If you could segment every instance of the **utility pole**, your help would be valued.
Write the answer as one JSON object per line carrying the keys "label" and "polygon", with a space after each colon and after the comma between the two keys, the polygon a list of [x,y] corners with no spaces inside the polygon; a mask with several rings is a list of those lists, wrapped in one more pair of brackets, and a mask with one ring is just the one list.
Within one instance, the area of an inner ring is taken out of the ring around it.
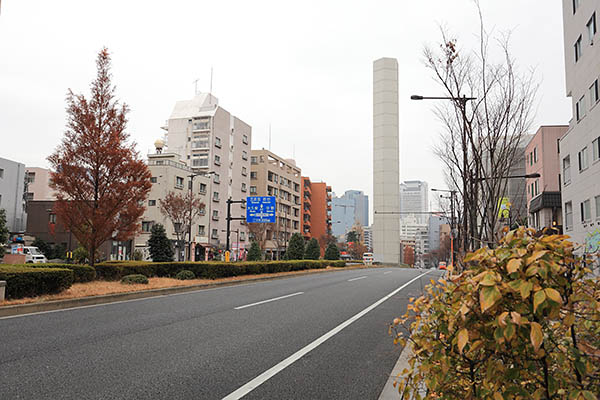
{"label": "utility pole", "polygon": [[228,198],[227,201],[226,234],[226,251],[230,251],[230,238],[231,228],[230,224],[232,220],[244,220],[247,218],[243,217],[231,217],[231,204],[245,204],[247,200],[233,200],[230,198]]}

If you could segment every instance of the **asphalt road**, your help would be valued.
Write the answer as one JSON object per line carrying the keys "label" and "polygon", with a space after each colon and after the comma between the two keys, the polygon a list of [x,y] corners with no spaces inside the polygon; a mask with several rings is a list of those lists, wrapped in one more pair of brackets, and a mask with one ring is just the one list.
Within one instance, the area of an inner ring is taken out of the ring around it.
{"label": "asphalt road", "polygon": [[226,398],[269,399],[377,399],[402,349],[394,346],[387,332],[388,322],[405,311],[409,297],[421,294],[422,286],[437,274],[431,273],[406,284],[426,271],[391,268],[373,268],[319,274],[66,310],[0,319],[0,397],[8,399],[219,399]]}

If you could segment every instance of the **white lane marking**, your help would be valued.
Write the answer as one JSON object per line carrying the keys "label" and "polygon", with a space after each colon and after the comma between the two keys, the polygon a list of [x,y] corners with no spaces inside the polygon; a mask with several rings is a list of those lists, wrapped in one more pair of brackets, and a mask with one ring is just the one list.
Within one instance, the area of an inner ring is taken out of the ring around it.
{"label": "white lane marking", "polygon": [[344,322],[323,335],[314,341],[250,381],[230,394],[223,398],[223,400],[234,400],[239,399],[246,395],[283,370],[314,349],[375,308],[421,277],[429,273],[429,271],[416,277],[393,291],[387,295]]}
{"label": "white lane marking", "polygon": [[388,271],[383,273],[385,274],[383,275],[391,273],[393,271]]}
{"label": "white lane marking", "polygon": [[348,282],[349,282],[353,281],[367,278],[367,276],[360,276],[362,277],[353,278],[348,280]]}
{"label": "white lane marking", "polygon": [[245,305],[233,308],[236,310],[238,310],[258,305],[275,301],[299,295],[304,294],[304,292],[299,292],[295,293],[270,299],[258,302]]}

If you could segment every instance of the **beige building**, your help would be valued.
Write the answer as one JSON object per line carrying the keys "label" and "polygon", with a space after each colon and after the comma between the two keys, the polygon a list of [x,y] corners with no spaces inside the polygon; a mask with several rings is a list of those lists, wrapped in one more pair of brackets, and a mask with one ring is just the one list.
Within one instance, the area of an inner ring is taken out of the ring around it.
{"label": "beige building", "polygon": [[[170,220],[159,211],[159,200],[164,199],[169,192],[185,195],[190,189],[190,176],[194,172],[180,158],[177,153],[162,153],[158,148],[156,154],[149,154],[147,163],[152,175],[151,181],[152,185],[141,222],[142,231],[134,240],[134,248],[143,252],[145,260],[150,258],[149,250],[147,244],[153,225],[158,223],[163,225],[169,239],[173,241],[173,245],[176,255],[175,260],[184,260],[188,238],[187,229],[180,237],[180,243],[177,243],[176,228]],[[193,222],[191,229],[192,245],[192,253],[196,261],[205,260],[209,249],[217,246],[218,233],[209,220],[211,213],[211,202],[209,196],[211,189],[211,181],[209,177],[197,176],[193,180],[193,192],[203,200],[204,210]]]}
{"label": "beige building", "polygon": [[32,167],[27,167],[26,169],[27,195],[27,200],[46,200],[48,201],[56,199],[55,191],[49,188],[50,170],[44,168]]}
{"label": "beige building", "polygon": [[559,159],[562,176],[561,184],[564,230],[576,243],[585,244],[587,252],[600,252],[600,109],[598,105],[600,100],[600,71],[598,67],[600,63],[600,38],[597,27],[597,19],[600,15],[600,0],[563,0],[564,47],[566,75],[566,93],[572,100],[573,117],[569,123],[568,130],[560,140]]}
{"label": "beige building", "polygon": [[[250,171],[251,127],[243,121],[234,116],[218,104],[218,99],[211,94],[201,93],[190,100],[178,101],[164,129],[167,131],[167,145],[169,152],[178,154],[187,165],[196,173],[212,173],[212,181],[207,200],[207,209],[210,213],[210,237],[213,245],[224,249],[226,242],[227,199],[238,201],[244,199],[249,195]],[[235,219],[231,224],[231,249],[246,248],[247,229],[244,222]],[[237,218],[245,216],[245,204],[231,204],[231,217]]]}
{"label": "beige building", "polygon": [[301,170],[295,164],[294,160],[284,159],[267,150],[251,150],[250,196],[275,196],[277,200],[277,215],[275,229],[267,230],[267,257],[276,257],[285,250],[292,234],[301,231]]}

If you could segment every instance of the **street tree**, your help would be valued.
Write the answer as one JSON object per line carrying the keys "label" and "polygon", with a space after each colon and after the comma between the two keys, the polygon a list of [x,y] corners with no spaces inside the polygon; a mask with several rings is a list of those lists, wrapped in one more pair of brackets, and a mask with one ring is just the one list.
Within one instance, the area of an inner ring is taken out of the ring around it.
{"label": "street tree", "polygon": [[291,260],[299,260],[303,259],[305,250],[305,241],[301,234],[295,232],[290,239],[285,256],[286,259]]}
{"label": "street tree", "polygon": [[[481,10],[476,2],[480,17],[479,34],[479,44],[474,52],[460,48],[458,42],[446,29],[442,29],[440,46],[436,49],[427,47],[424,51],[425,64],[432,72],[434,79],[439,83],[444,95],[455,100],[439,104],[436,113],[444,128],[441,138],[434,151],[445,166],[446,179],[449,187],[458,191],[456,206],[459,219],[459,233],[463,251],[494,243],[498,240],[500,200],[506,196],[508,181],[505,177],[511,175],[511,167],[520,161],[519,148],[526,144],[523,134],[531,127],[534,100],[538,85],[532,72],[521,73],[510,50],[510,35],[493,37],[486,31]],[[498,58],[491,57],[490,53],[497,54]]]}
{"label": "street tree", "polygon": [[327,246],[327,248],[324,255],[324,259],[329,260],[339,260],[340,256],[340,253],[338,248],[336,244],[332,242]]}
{"label": "street tree", "polygon": [[250,237],[252,241],[257,243],[261,252],[265,252],[266,244],[268,237],[267,232],[271,229],[274,224],[270,223],[248,223],[247,225]]}
{"label": "street tree", "polygon": [[109,239],[123,241],[133,238],[140,228],[139,220],[144,211],[144,204],[151,187],[149,170],[135,149],[135,143],[129,141],[129,135],[126,130],[128,106],[115,99],[115,89],[111,81],[109,51],[105,48],[99,52],[96,63],[97,75],[91,86],[91,95],[89,99],[81,94],[76,94],[69,90],[67,97],[67,127],[61,143],[48,159],[52,169],[49,186],[57,192],[54,210],[58,217],[87,250],[91,266],[95,264],[95,255],[100,245]]}
{"label": "street tree", "polygon": [[164,199],[158,199],[159,211],[170,220],[173,226],[178,246],[178,259],[180,258],[185,236],[194,220],[205,211],[205,205],[197,195],[188,191],[184,193],[169,191]]}
{"label": "street tree", "polygon": [[309,259],[316,260],[320,258],[320,247],[318,242],[316,238],[311,238],[307,244],[305,250],[304,259]]}
{"label": "street tree", "polygon": [[0,209],[0,245],[1,245],[7,242],[9,237],[9,231],[7,225],[6,210],[4,209]]}
{"label": "street tree", "polygon": [[262,260],[262,251],[258,242],[256,241],[252,241],[251,246],[248,252],[247,257],[247,261],[258,261]]}
{"label": "street tree", "polygon": [[415,262],[415,257],[414,248],[411,246],[404,246],[403,253],[403,260],[404,264],[411,266],[413,266]]}
{"label": "street tree", "polygon": [[151,231],[151,235],[147,243],[149,247],[150,255],[153,262],[164,262],[173,261],[173,257],[174,253],[171,245],[171,241],[167,237],[165,229],[163,225],[159,224],[153,224]]}
{"label": "street tree", "polygon": [[358,234],[356,231],[352,230],[350,230],[346,235],[346,242],[348,243],[352,243],[358,241]]}

